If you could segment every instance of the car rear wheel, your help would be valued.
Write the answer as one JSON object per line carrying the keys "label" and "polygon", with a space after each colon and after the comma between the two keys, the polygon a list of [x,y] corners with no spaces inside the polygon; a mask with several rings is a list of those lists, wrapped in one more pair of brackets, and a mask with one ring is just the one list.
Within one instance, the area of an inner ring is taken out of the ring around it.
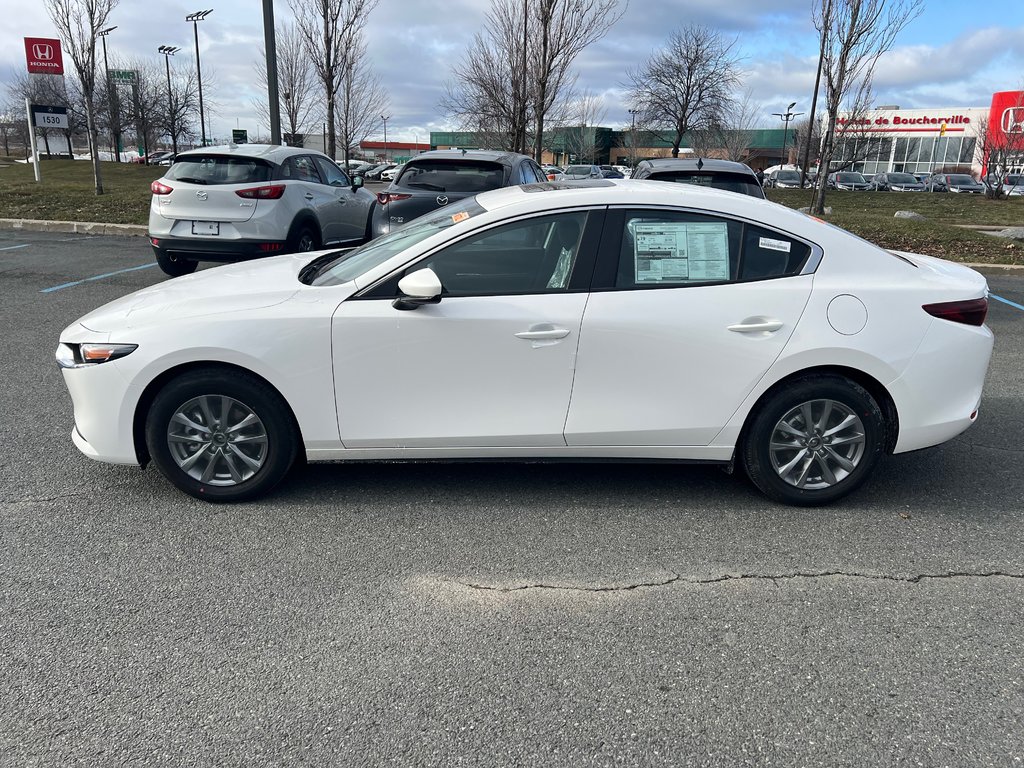
{"label": "car rear wheel", "polygon": [[148,450],[154,462],[165,477],[185,493],[212,502],[229,502],[246,500],[266,493],[281,481],[293,464],[299,451],[299,438],[288,405],[276,391],[260,379],[244,372],[215,369],[199,369],[184,374],[170,381],[157,395],[147,416],[145,432]]}
{"label": "car rear wheel", "polygon": [[884,450],[886,430],[884,418],[878,404],[867,390],[843,376],[825,374],[807,377],[780,387],[765,400],[754,415],[741,450],[744,467],[752,482],[770,498],[787,504],[809,506],[825,504],[841,498],[854,490],[868,477]]}
{"label": "car rear wheel", "polygon": [[320,247],[320,239],[317,231],[311,224],[300,224],[293,227],[292,234],[289,239],[289,251],[293,253],[298,253],[318,250]]}
{"label": "car rear wheel", "polygon": [[196,260],[185,259],[169,254],[166,251],[160,250],[155,251],[157,262],[163,272],[170,276],[175,277],[193,273],[197,269],[198,263]]}

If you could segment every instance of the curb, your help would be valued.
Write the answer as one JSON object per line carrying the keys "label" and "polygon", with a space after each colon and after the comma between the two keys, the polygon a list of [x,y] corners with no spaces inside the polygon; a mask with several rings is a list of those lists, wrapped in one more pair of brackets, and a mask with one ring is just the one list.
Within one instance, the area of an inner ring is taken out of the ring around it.
{"label": "curb", "polygon": [[115,236],[133,236],[145,237],[147,233],[147,227],[143,225],[117,224],[91,222],[51,221],[26,219],[0,219],[0,230],[67,233]]}

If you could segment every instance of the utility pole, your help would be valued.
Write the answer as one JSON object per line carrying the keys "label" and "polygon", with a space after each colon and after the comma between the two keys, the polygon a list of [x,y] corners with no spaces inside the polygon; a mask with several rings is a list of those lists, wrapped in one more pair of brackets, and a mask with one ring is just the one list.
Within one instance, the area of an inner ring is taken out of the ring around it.
{"label": "utility pole", "polygon": [[111,80],[107,53],[106,36],[118,27],[115,25],[99,31],[97,35],[101,38],[102,43],[108,101],[108,114],[115,162],[120,162],[119,111],[116,107],[116,94]]}
{"label": "utility pole", "polygon": [[198,91],[200,120],[201,126],[201,146],[206,147],[205,123],[203,99],[202,82],[198,33],[198,22],[204,20],[213,10],[213,9],[194,12],[186,16],[185,21],[193,23],[194,29]]}
{"label": "utility pole", "polygon": [[174,105],[169,66],[169,57],[181,49],[173,46],[159,46],[158,51],[165,56],[165,60],[167,77],[168,99],[168,119],[170,132],[172,140],[172,149],[176,156],[178,151],[177,142],[177,133],[175,127]]}
{"label": "utility pole", "polygon": [[631,116],[631,151],[630,155],[631,163],[631,168],[635,168],[636,164],[636,127],[635,129],[636,116],[640,110],[631,108],[628,111]]}
{"label": "utility pole", "polygon": [[[278,86],[278,78],[276,58],[276,38],[273,5],[273,0],[263,0],[263,10],[267,82],[268,86],[269,112],[271,135],[271,143],[276,146],[281,144],[280,110]],[[325,153],[327,148],[325,143]]]}
{"label": "utility pole", "polygon": [[781,118],[784,123],[784,132],[782,146],[782,161],[781,165],[784,170],[787,158],[786,146],[788,131],[788,125],[794,118],[804,113],[793,113],[792,110],[796,103],[795,101],[789,104],[785,113],[771,113]]}
{"label": "utility pole", "polygon": [[384,163],[388,162],[388,150],[387,133],[386,129],[388,120],[391,116],[380,115],[383,122],[384,134]]}

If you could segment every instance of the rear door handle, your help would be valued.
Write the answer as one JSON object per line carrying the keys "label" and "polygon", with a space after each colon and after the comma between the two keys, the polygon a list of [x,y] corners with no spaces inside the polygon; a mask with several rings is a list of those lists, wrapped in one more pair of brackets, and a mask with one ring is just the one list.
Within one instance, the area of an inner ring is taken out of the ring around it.
{"label": "rear door handle", "polygon": [[315,196],[311,193],[307,192],[305,195],[305,199],[309,200],[313,200]]}
{"label": "rear door handle", "polygon": [[783,327],[784,323],[778,320],[765,320],[752,320],[728,326],[729,331],[741,333],[760,333],[777,331]]}
{"label": "rear door handle", "polygon": [[564,338],[571,332],[567,329],[555,328],[545,328],[520,332],[514,334],[518,338],[528,340],[552,340]]}

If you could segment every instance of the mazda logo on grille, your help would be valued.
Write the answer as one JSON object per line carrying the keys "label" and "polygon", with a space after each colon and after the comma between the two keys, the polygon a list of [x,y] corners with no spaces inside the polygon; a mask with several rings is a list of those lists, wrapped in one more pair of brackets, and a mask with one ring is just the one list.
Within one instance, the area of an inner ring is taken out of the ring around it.
{"label": "mazda logo on grille", "polygon": [[37,44],[32,47],[34,59],[42,61],[49,61],[53,59],[53,46],[46,44]]}
{"label": "mazda logo on grille", "polygon": [[444,195],[440,195],[436,197],[436,201],[439,206],[445,206],[448,202],[448,197]]}
{"label": "mazda logo on grille", "polygon": [[196,193],[196,197],[200,200],[204,201],[208,199],[208,193],[205,191],[197,191]]}

